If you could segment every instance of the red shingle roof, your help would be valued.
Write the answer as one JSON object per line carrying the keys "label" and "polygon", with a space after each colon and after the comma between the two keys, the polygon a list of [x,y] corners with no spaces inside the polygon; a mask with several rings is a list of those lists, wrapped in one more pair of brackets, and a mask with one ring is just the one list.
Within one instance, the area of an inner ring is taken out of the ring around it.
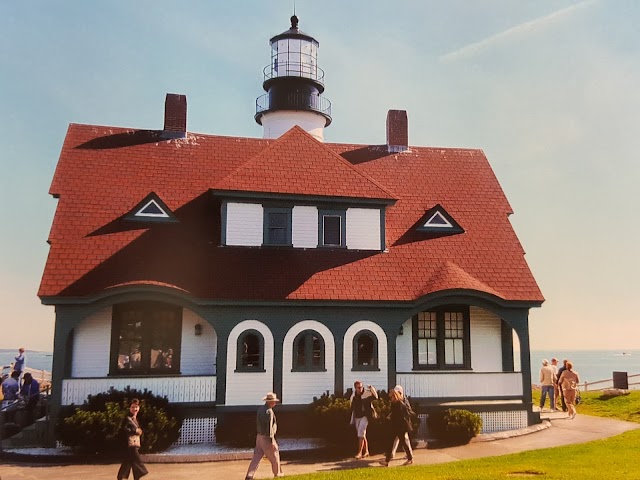
{"label": "red shingle roof", "polygon": [[[39,292],[40,297],[86,296],[117,286],[142,284],[172,286],[198,298],[228,300],[358,300],[407,301],[440,290],[474,289],[508,300],[538,303],[544,299],[524,259],[524,253],[507,217],[512,211],[482,151],[416,147],[400,154],[388,153],[384,146],[321,144],[297,127],[275,140],[188,134],[187,139],[163,140],[157,132],[71,124],[65,140],[50,192],[60,198],[49,238],[51,247]],[[211,189],[373,199],[397,201],[386,210],[387,252],[220,247],[220,199],[210,194]],[[149,226],[124,222],[121,218],[151,192],[155,192],[178,217],[180,223]],[[466,230],[464,234],[436,237],[415,231],[416,221],[438,203]]]}

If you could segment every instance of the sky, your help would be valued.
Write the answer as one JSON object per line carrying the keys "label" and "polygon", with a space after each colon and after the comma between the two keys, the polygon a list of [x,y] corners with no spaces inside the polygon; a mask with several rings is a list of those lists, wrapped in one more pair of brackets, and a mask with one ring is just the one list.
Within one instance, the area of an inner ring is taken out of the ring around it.
{"label": "sky", "polygon": [[[390,109],[408,110],[410,145],[483,149],[515,212],[510,218],[546,300],[541,308],[530,311],[531,349],[612,349],[640,349],[639,279],[640,197],[640,3],[635,0],[452,0],[448,1],[370,0],[297,0],[295,7],[300,29],[320,41],[318,64],[325,72],[326,96],[332,103],[332,124],[325,131],[325,142],[384,144],[386,112]],[[189,132],[261,138],[263,132],[253,119],[256,98],[262,94],[262,69],[270,61],[269,38],[288,29],[294,0],[191,1],[141,0],[136,1],[32,0],[25,2],[0,2],[0,301],[2,306],[0,347],[52,351],[54,307],[41,305],[36,294],[48,252],[47,239],[57,202],[48,191],[69,122],[161,130],[166,92],[187,94]]]}

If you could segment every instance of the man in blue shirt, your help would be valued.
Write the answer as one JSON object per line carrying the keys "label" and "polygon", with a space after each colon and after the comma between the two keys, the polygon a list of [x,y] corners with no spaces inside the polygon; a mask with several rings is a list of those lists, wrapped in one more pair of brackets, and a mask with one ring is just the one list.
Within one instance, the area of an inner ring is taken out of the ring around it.
{"label": "man in blue shirt", "polygon": [[18,355],[13,358],[15,358],[15,362],[13,368],[13,370],[18,372],[21,374],[24,369],[25,365],[25,351],[24,347],[21,347],[18,352]]}
{"label": "man in blue shirt", "polygon": [[2,391],[4,398],[6,402],[14,401],[18,399],[18,392],[20,388],[18,379],[20,374],[16,371],[13,371],[10,377],[5,380],[2,384]]}
{"label": "man in blue shirt", "polygon": [[28,422],[32,423],[34,419],[33,414],[39,400],[39,383],[34,379],[32,377],[31,373],[26,372],[23,377],[23,384],[19,394],[24,398],[26,404],[25,408],[28,415]]}

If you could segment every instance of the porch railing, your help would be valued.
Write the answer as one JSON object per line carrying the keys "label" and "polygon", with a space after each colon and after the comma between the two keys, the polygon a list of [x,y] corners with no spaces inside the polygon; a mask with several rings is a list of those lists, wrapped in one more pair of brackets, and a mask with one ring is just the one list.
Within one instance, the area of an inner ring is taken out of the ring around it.
{"label": "porch railing", "polygon": [[62,405],[68,405],[73,404],[82,405],[88,396],[108,391],[112,387],[119,390],[123,390],[127,387],[141,391],[146,389],[159,396],[166,397],[171,403],[215,402],[216,398],[216,376],[182,376],[178,377],[150,377],[120,378],[75,378],[62,380]]}
{"label": "porch railing", "polygon": [[405,395],[424,398],[477,397],[485,398],[492,397],[510,397],[522,395],[523,391],[522,384],[522,374],[518,372],[453,372],[449,373],[435,372],[411,372],[409,373],[397,373],[397,381],[404,387]]}

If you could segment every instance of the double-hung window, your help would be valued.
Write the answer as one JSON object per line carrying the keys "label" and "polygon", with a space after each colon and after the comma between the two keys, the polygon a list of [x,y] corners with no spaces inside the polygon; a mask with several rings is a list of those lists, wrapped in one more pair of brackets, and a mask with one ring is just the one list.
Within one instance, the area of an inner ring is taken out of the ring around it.
{"label": "double-hung window", "polygon": [[418,313],[413,319],[414,369],[469,369],[471,364],[470,357],[470,336],[469,307],[449,306]]}
{"label": "double-hung window", "polygon": [[287,208],[264,207],[264,238],[263,245],[292,246],[292,208]]}
{"label": "double-hung window", "polygon": [[343,210],[319,210],[319,246],[324,247],[346,247],[346,212]]}

